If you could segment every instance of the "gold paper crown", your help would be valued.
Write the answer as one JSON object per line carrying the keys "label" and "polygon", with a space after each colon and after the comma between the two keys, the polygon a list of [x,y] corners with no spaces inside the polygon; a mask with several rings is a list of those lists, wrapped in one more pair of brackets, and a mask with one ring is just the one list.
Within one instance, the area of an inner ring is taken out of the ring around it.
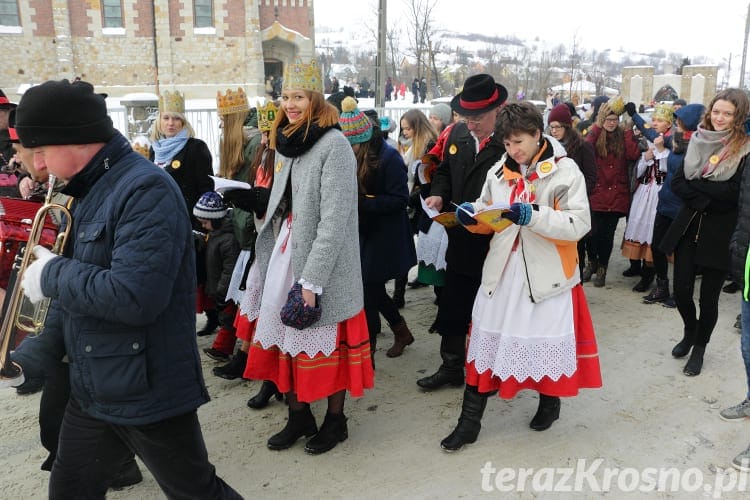
{"label": "gold paper crown", "polygon": [[159,110],[161,113],[170,112],[184,114],[185,108],[184,95],[177,91],[173,92],[165,91],[159,96]]}
{"label": "gold paper crown", "polygon": [[624,102],[622,96],[617,96],[612,98],[608,101],[609,107],[611,111],[619,116],[623,114],[624,110]]}
{"label": "gold paper crown", "polygon": [[286,65],[283,80],[283,90],[299,90],[299,89],[323,93],[323,84],[321,76],[321,72],[317,65],[316,59],[313,57],[309,64],[305,64],[298,58],[292,63]]}
{"label": "gold paper crown", "polygon": [[217,91],[217,111],[219,116],[246,111],[249,111],[249,104],[244,90],[240,87],[236,92],[229,89],[227,89],[226,94],[222,95],[220,91]]}
{"label": "gold paper crown", "polygon": [[147,158],[149,157],[149,147],[147,144],[133,143],[132,147],[134,151],[138,153]]}
{"label": "gold paper crown", "polygon": [[275,119],[278,109],[272,101],[268,101],[264,106],[256,105],[256,107],[258,114],[258,127],[261,132],[271,130],[271,126]]}
{"label": "gold paper crown", "polygon": [[657,118],[669,122],[673,122],[673,115],[674,111],[673,106],[669,104],[662,103],[657,105],[656,105],[652,114],[652,118]]}

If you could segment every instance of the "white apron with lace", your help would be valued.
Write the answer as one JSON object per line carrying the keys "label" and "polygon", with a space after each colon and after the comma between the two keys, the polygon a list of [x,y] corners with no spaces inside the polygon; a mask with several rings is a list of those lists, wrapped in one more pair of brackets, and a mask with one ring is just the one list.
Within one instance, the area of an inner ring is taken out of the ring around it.
{"label": "white apron with lace", "polygon": [[[288,293],[294,283],[291,260],[292,238],[291,223],[282,223],[269,263],[265,282],[261,297],[251,288],[258,289],[259,278],[251,281],[255,265],[253,265],[248,277],[247,296],[260,298],[258,320],[254,338],[265,350],[275,346],[291,356],[296,356],[303,352],[312,358],[320,352],[329,357],[335,349],[338,330],[338,324],[328,325],[300,330],[284,325],[281,321],[280,312],[287,300]],[[249,303],[249,310],[251,315],[256,306]],[[249,320],[255,319],[249,315]]]}
{"label": "white apron with lace", "polygon": [[417,258],[419,262],[423,262],[426,266],[433,265],[436,270],[443,270],[447,267],[445,257],[448,244],[448,236],[444,226],[436,222],[432,222],[427,233],[419,232],[416,250]]}
{"label": "white apron with lace", "polygon": [[576,370],[576,344],[574,330],[572,292],[568,291],[538,303],[532,303],[524,286],[526,278],[521,251],[512,251],[495,291],[489,297],[480,287],[473,307],[471,332],[466,361],[474,361],[476,371],[481,374],[487,370],[504,381],[513,376],[519,383],[529,378],[537,382],[547,375],[555,382],[562,376],[572,376]]}
{"label": "white apron with lace", "polygon": [[240,290],[241,281],[247,264],[252,254],[252,250],[241,250],[233,270],[228,289],[226,300],[231,300],[236,304],[240,304],[245,291]]}

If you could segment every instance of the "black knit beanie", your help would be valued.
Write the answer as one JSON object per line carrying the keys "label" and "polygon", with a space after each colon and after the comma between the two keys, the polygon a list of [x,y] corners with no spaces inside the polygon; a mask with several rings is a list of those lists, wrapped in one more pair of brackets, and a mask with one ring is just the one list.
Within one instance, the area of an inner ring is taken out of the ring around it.
{"label": "black knit beanie", "polygon": [[77,81],[71,83],[67,79],[59,81],[51,81],[29,88],[24,94],[16,110],[16,120],[15,127],[23,147],[36,147],[48,145],[87,144],[108,142],[116,133],[111,119],[108,115],[104,96],[94,93],[94,88],[89,82]]}

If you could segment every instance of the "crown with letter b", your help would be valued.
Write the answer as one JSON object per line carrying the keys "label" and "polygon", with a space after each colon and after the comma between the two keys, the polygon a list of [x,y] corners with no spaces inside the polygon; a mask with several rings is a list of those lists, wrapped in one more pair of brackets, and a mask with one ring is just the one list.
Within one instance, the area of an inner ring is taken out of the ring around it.
{"label": "crown with letter b", "polygon": [[275,119],[278,109],[272,101],[268,101],[265,105],[255,105],[258,113],[258,127],[261,132],[271,130],[271,126]]}
{"label": "crown with letter b", "polygon": [[293,63],[288,64],[285,68],[283,80],[283,90],[305,90],[323,93],[323,85],[320,68],[318,66],[314,56],[309,63],[303,63],[301,59],[296,58]]}
{"label": "crown with letter b", "polygon": [[220,116],[249,110],[249,104],[244,90],[241,87],[234,91],[227,89],[226,94],[222,95],[220,91],[217,91],[217,112]]}

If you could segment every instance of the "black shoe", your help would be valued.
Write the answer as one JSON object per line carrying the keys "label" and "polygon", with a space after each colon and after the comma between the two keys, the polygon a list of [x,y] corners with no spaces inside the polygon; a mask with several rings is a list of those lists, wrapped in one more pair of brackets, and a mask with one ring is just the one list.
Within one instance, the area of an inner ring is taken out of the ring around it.
{"label": "black shoe", "polygon": [[654,280],[655,272],[653,267],[643,267],[641,274],[641,278],[639,281],[632,289],[634,292],[638,292],[640,293],[649,291],[650,287]]}
{"label": "black shoe", "polygon": [[455,387],[461,387],[464,383],[464,374],[462,368],[458,369],[447,367],[443,363],[440,367],[437,372],[432,375],[417,380],[417,385],[423,389],[428,390],[435,390],[447,385]]}
{"label": "black shoe", "polygon": [[258,393],[247,401],[247,406],[253,409],[261,409],[267,406],[270,399],[274,397],[279,401],[283,401],[283,395],[278,390],[276,386],[272,381],[264,380]]}
{"label": "black shoe", "polygon": [[415,289],[420,288],[428,286],[428,285],[419,281],[415,279],[414,281],[408,282],[407,287]]}
{"label": "black shoe", "polygon": [[677,307],[677,305],[673,295],[670,295],[669,297],[662,302],[662,306],[667,308],[671,308],[673,309]]}
{"label": "black shoe", "polygon": [[689,354],[694,342],[694,333],[686,328],[685,328],[682,340],[676,344],[673,348],[671,352],[672,356],[676,358],[681,358]]}
{"label": "black shoe", "polygon": [[203,351],[208,357],[216,361],[228,361],[230,356],[230,355],[216,349],[212,348],[204,348]]}
{"label": "black shoe", "polygon": [[134,458],[132,457],[125,462],[124,462],[120,469],[112,479],[109,487],[115,490],[117,490],[140,483],[143,479],[142,474]]}
{"label": "black shoe", "polygon": [[214,333],[216,329],[220,326],[219,319],[219,315],[217,310],[206,310],[205,313],[207,317],[206,323],[202,329],[197,331],[196,335],[200,337],[210,335]]}
{"label": "black shoe", "polygon": [[722,291],[729,294],[733,294],[737,292],[739,290],[739,286],[736,282],[732,281],[726,285],[722,288]]}
{"label": "black shoe", "polygon": [[559,397],[549,396],[540,393],[540,395],[538,410],[530,423],[530,428],[536,431],[543,431],[547,429],[559,418],[561,403]]}
{"label": "black shoe", "polygon": [[477,387],[467,386],[464,392],[461,414],[456,427],[447,437],[442,440],[440,444],[442,449],[447,452],[452,452],[460,450],[466,444],[470,444],[475,442],[481,429],[481,420],[486,407],[488,396],[477,393]]}
{"label": "black shoe", "polygon": [[704,352],[705,352],[705,346],[695,345],[693,349],[689,359],[682,372],[687,376],[696,376],[700,374],[702,369]]}
{"label": "black shoe", "polygon": [[318,433],[309,440],[307,442],[305,446],[305,452],[309,454],[315,455],[324,453],[332,449],[339,443],[345,441],[348,437],[348,430],[346,422],[346,418],[344,414],[335,414],[327,413]]}
{"label": "black shoe", "polygon": [[624,271],[623,271],[622,275],[625,277],[630,277],[639,276],[641,273],[641,260],[630,260],[630,267]]}
{"label": "black shoe", "polygon": [[669,279],[656,279],[656,287],[647,295],[643,297],[643,302],[647,304],[651,304],[659,302],[663,302],[667,300],[670,296],[669,291]]}
{"label": "black shoe", "polygon": [[272,450],[283,450],[291,447],[301,436],[309,437],[315,435],[318,431],[317,425],[314,417],[308,404],[303,409],[294,411],[290,407],[288,421],[284,429],[267,440],[267,447]]}
{"label": "black shoe", "polygon": [[42,390],[44,386],[45,382],[44,378],[31,377],[25,379],[24,383],[16,387],[16,391],[18,395],[29,395],[34,394]]}
{"label": "black shoe", "polygon": [[229,380],[233,380],[242,377],[247,363],[247,353],[239,349],[237,352],[228,363],[222,366],[216,367],[212,370],[213,374],[219,377]]}

